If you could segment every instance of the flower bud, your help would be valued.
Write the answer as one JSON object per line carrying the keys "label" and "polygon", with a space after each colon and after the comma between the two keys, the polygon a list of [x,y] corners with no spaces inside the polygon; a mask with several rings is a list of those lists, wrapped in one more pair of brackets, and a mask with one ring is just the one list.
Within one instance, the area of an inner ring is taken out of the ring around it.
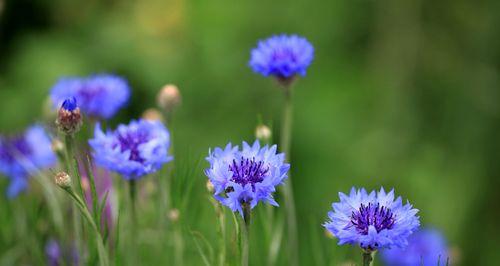
{"label": "flower bud", "polygon": [[181,100],[181,96],[179,90],[177,86],[170,84],[166,84],[160,91],[157,96],[157,103],[160,108],[167,112],[171,112],[174,108],[180,104]]}
{"label": "flower bud", "polygon": [[272,136],[272,132],[270,128],[265,125],[261,124],[256,127],[255,134],[256,139],[257,139],[264,143],[268,143],[271,142]]}
{"label": "flower bud", "polygon": [[173,222],[177,222],[178,221],[180,217],[180,213],[178,209],[176,209],[174,208],[170,210],[168,214],[168,218]]}
{"label": "flower bud", "polygon": [[209,193],[214,193],[214,187],[210,180],[207,180],[206,184],[206,188]]}
{"label": "flower bud", "polygon": [[332,232],[331,232],[327,229],[326,228],[324,232],[326,237],[332,239],[336,238],[335,237]]}
{"label": "flower bud", "polygon": [[70,188],[71,186],[71,179],[69,175],[67,173],[63,172],[60,172],[56,174],[54,180],[55,178],[55,184],[64,189]]}
{"label": "flower bud", "polygon": [[62,143],[59,139],[55,138],[52,141],[51,145],[52,151],[58,154],[64,152],[64,143]]}
{"label": "flower bud", "polygon": [[56,124],[60,131],[68,135],[72,135],[80,130],[82,123],[82,118],[79,107],[77,105],[76,98],[72,97],[65,100],[60,108],[58,112],[58,116],[56,120]]}
{"label": "flower bud", "polygon": [[142,118],[149,121],[162,121],[163,119],[161,112],[154,108],[148,108],[150,109],[146,109],[142,114]]}

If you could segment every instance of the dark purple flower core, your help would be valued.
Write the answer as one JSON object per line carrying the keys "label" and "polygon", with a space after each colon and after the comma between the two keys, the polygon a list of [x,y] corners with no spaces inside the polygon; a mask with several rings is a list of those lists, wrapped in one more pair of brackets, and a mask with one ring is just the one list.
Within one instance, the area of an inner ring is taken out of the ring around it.
{"label": "dark purple flower core", "polygon": [[126,150],[130,150],[130,155],[129,160],[138,162],[142,163],[146,160],[140,156],[139,145],[143,144],[149,141],[150,137],[148,133],[144,131],[139,131],[135,130],[135,131],[120,132],[116,134],[119,142],[118,144],[122,152]]}
{"label": "dark purple flower core", "polygon": [[361,205],[358,211],[352,212],[351,219],[352,224],[360,234],[367,235],[370,226],[374,226],[377,232],[386,229],[391,229],[394,225],[395,221],[395,217],[392,212],[389,208],[383,206],[381,207],[379,203],[375,204],[370,203],[367,205],[361,204]]}
{"label": "dark purple flower core", "polygon": [[4,140],[0,146],[0,158],[8,162],[15,162],[16,158],[30,155],[32,152],[31,148],[23,136],[18,136],[11,139]]}
{"label": "dark purple flower core", "polygon": [[262,182],[266,174],[268,173],[269,169],[268,167],[264,167],[264,161],[256,161],[255,158],[251,159],[245,158],[242,157],[238,164],[237,160],[233,160],[233,164],[229,165],[229,169],[233,174],[232,178],[234,182],[240,184],[244,187],[247,183],[253,185],[256,183]]}

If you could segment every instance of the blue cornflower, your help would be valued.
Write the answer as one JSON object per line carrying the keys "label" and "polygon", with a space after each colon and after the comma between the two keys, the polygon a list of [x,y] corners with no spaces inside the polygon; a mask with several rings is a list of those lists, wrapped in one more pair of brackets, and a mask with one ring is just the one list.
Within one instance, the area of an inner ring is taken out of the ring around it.
{"label": "blue cornflower", "polygon": [[50,95],[55,108],[59,108],[63,102],[67,99],[75,98],[83,113],[91,117],[109,119],[121,108],[128,102],[130,94],[130,89],[127,81],[123,78],[115,75],[105,74],[97,74],[85,78],[77,77],[68,77],[60,79],[52,88]]}
{"label": "blue cornflower", "polygon": [[155,172],[160,169],[163,164],[170,161],[174,158],[168,155],[168,149],[170,145],[170,136],[168,130],[161,122],[157,121],[138,120],[138,121],[133,120],[127,125],[122,124],[114,131],[109,131],[105,133],[101,130],[100,124],[96,125],[93,139],[89,140],[89,144],[94,149],[93,156],[98,164],[108,169],[116,172],[122,175],[127,180],[137,179],[145,175]]}
{"label": "blue cornflower", "polygon": [[10,184],[7,190],[7,196],[10,198],[17,196],[20,192],[27,188],[28,182],[27,178],[32,174],[39,170],[50,167],[56,163],[56,157],[51,148],[51,141],[41,126],[36,125],[27,129],[24,134],[11,137],[6,137],[0,136],[0,173],[6,176],[10,179]]}
{"label": "blue cornflower", "polygon": [[305,76],[307,68],[312,62],[314,55],[314,48],[305,38],[295,35],[287,35],[283,34],[270,37],[269,39],[258,41],[258,46],[251,51],[251,58],[249,64],[254,71],[265,76],[273,75],[279,78],[286,79],[298,74],[298,75]]}
{"label": "blue cornflower", "polygon": [[358,190],[352,188],[350,194],[339,193],[340,201],[332,204],[333,210],[328,213],[329,219],[324,225],[335,237],[339,239],[339,245],[346,244],[358,245],[362,248],[369,251],[383,248],[398,247],[405,247],[407,244],[407,238],[419,227],[419,217],[415,215],[419,210],[413,209],[409,202],[403,206],[401,196],[394,200],[394,189],[387,194],[382,187],[378,192],[373,191],[368,194],[365,189]]}
{"label": "blue cornflower", "polygon": [[408,245],[405,249],[397,248],[383,250],[382,254],[382,258],[388,266],[398,266],[402,265],[406,266],[433,265],[431,266],[440,264],[444,265],[448,258],[448,250],[444,236],[437,229],[422,229],[410,236],[408,240]]}
{"label": "blue cornflower", "polygon": [[272,195],[278,185],[282,184],[291,165],[284,163],[285,157],[283,153],[277,154],[277,145],[269,147],[267,145],[261,148],[259,142],[255,141],[252,147],[244,141],[240,150],[238,146],[232,146],[230,142],[224,149],[216,147],[209,155],[206,159],[210,163],[210,167],[205,170],[205,173],[214,187],[214,197],[224,205],[228,207],[233,211],[239,211],[243,217],[242,203],[249,204],[252,209],[261,201],[266,202],[274,206],[278,206]]}

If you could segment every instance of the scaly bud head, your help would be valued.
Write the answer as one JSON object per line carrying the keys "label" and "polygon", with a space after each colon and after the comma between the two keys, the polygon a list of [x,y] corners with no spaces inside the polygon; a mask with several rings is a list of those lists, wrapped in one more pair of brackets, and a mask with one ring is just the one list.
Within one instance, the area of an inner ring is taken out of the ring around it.
{"label": "scaly bud head", "polygon": [[180,217],[180,213],[178,209],[173,208],[173,209],[170,210],[168,214],[168,218],[173,222],[174,222],[174,223],[178,221]]}
{"label": "scaly bud head", "polygon": [[180,104],[181,100],[181,96],[179,90],[177,86],[170,84],[166,84],[160,91],[157,96],[157,100],[158,106],[167,112],[171,112],[174,108]]}
{"label": "scaly bud head", "polygon": [[60,172],[56,174],[54,180],[55,178],[55,184],[64,189],[70,188],[71,186],[71,179],[69,175],[65,172]]}
{"label": "scaly bud head", "polygon": [[60,131],[68,135],[72,135],[80,130],[82,123],[82,116],[79,109],[75,98],[72,97],[65,100],[62,105],[58,112],[58,116],[56,121],[56,125],[57,125]]}
{"label": "scaly bud head", "polygon": [[261,124],[256,127],[255,134],[256,139],[264,143],[268,143],[271,142],[272,138],[272,132],[270,128],[265,125]]}
{"label": "scaly bud head", "polygon": [[206,184],[206,188],[209,193],[214,193],[214,187],[210,180],[207,180]]}
{"label": "scaly bud head", "polygon": [[154,108],[147,108],[142,114],[142,118],[146,120],[153,121],[163,121],[163,117],[161,113],[161,112]]}

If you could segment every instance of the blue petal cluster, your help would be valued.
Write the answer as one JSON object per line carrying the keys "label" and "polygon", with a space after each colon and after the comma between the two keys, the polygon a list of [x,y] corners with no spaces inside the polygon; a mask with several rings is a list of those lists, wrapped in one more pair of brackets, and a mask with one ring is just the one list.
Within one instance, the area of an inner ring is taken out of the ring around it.
{"label": "blue petal cluster", "polygon": [[282,78],[289,78],[295,75],[300,75],[305,76],[307,68],[311,63],[314,57],[314,48],[305,38],[294,35],[287,36],[289,35],[282,34],[282,35],[273,36],[265,40],[258,41],[258,46],[251,51],[251,58],[249,64],[254,71],[265,76],[273,75]]}
{"label": "blue petal cluster", "polygon": [[37,171],[50,167],[56,163],[56,157],[51,147],[51,141],[42,127],[37,124],[27,129],[22,135],[10,137],[0,136],[0,173],[6,176],[10,179],[10,184],[7,190],[7,195],[10,199],[16,197],[19,193],[27,188],[29,176]]}
{"label": "blue petal cluster", "polygon": [[105,74],[97,74],[85,78],[77,77],[68,77],[60,79],[52,88],[50,95],[55,108],[59,108],[66,99],[74,97],[83,113],[92,117],[108,119],[115,115],[118,110],[128,102],[130,95],[130,89],[127,81],[123,78],[115,75]]}
{"label": "blue petal cluster", "polygon": [[413,208],[408,202],[403,206],[401,197],[395,198],[393,189],[387,194],[382,187],[379,192],[373,191],[368,194],[365,189],[356,190],[352,188],[350,194],[339,193],[340,201],[332,204],[333,211],[328,213],[329,220],[324,225],[335,237],[339,239],[339,245],[346,244],[358,245],[364,249],[373,250],[384,248],[398,247],[402,248],[407,245],[407,239],[419,226],[419,217],[416,215],[419,210]]}
{"label": "blue petal cluster", "polygon": [[122,124],[114,131],[103,132],[99,124],[96,125],[93,139],[89,140],[89,144],[94,149],[93,156],[97,164],[110,170],[118,173],[128,180],[133,179],[137,179],[145,175],[155,172],[160,169],[163,164],[170,161],[174,158],[168,155],[168,149],[170,145],[170,136],[168,130],[160,121],[137,120],[139,121],[132,120],[127,126]]}
{"label": "blue petal cluster", "polygon": [[397,266],[401,265],[410,266],[418,266],[422,265],[424,266],[445,265],[448,258],[448,248],[444,237],[441,232],[435,229],[422,229],[410,236],[408,240],[408,245],[405,249],[397,248],[383,250],[381,256],[386,265],[391,266]]}
{"label": "blue petal cluster", "polygon": [[237,211],[243,216],[242,203],[249,204],[252,209],[261,201],[266,202],[274,206],[278,206],[272,195],[276,189],[275,187],[281,184],[287,177],[287,173],[290,167],[289,164],[284,163],[285,157],[283,153],[277,154],[277,145],[269,147],[267,145],[261,148],[259,142],[255,141],[252,147],[244,141],[240,150],[238,146],[232,146],[230,142],[224,149],[216,147],[209,155],[206,159],[210,163],[210,167],[205,170],[205,173],[214,187],[214,197],[224,205],[230,208],[233,212]]}

